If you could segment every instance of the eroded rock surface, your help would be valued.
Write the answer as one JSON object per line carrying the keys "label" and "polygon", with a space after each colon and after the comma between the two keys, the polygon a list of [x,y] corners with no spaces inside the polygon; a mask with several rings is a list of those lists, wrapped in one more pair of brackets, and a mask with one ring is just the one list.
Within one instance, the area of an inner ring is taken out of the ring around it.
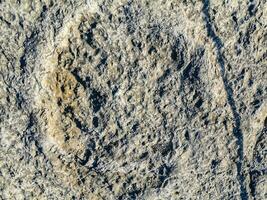
{"label": "eroded rock surface", "polygon": [[0,199],[242,199],[267,199],[267,151],[266,147],[267,117],[267,25],[267,2],[258,0],[232,1],[186,0],[182,1],[146,0],[107,0],[85,1],[64,0],[16,1],[0,0],[0,76]]}

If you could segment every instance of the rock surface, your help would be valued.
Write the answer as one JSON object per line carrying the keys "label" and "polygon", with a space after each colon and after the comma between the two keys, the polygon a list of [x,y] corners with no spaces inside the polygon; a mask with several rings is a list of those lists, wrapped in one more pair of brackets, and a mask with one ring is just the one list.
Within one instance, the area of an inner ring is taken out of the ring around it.
{"label": "rock surface", "polygon": [[77,0],[0,0],[0,195],[1,199],[156,199],[267,199],[267,150],[266,146],[267,118],[267,0],[235,0],[231,1],[187,0],[180,1],[176,0]]}

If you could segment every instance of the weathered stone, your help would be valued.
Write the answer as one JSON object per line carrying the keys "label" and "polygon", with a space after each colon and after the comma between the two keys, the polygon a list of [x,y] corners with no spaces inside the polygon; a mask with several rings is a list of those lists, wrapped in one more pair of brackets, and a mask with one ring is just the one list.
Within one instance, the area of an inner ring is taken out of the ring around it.
{"label": "weathered stone", "polygon": [[0,199],[243,199],[266,199],[267,164],[266,155],[267,109],[267,50],[266,1],[204,1],[188,0],[181,1],[147,0],[104,0],[86,1],[64,0],[16,1],[0,0],[0,135]]}

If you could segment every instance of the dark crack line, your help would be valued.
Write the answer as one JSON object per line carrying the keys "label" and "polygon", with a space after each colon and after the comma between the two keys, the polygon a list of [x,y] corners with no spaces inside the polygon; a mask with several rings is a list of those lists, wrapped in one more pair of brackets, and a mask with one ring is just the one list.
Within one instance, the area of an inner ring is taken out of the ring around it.
{"label": "dark crack line", "polygon": [[238,161],[236,162],[237,172],[237,176],[240,186],[240,196],[242,200],[247,200],[248,198],[248,194],[246,190],[245,183],[245,177],[242,171],[242,164],[244,156],[243,141],[243,135],[242,131],[240,127],[241,123],[240,120],[241,118],[237,110],[236,104],[233,96],[233,91],[227,80],[225,73],[225,63],[224,58],[221,52],[221,50],[223,46],[223,44],[221,40],[216,34],[213,29],[212,26],[211,18],[209,12],[209,7],[210,3],[209,0],[203,0],[203,7],[204,19],[206,23],[207,33],[208,33],[208,37],[210,37],[214,44],[216,49],[217,60],[220,67],[220,74],[222,78],[224,86],[227,96],[227,100],[232,112],[233,116],[234,123],[233,134],[237,140],[236,144],[237,144],[238,148],[237,152],[238,156]]}

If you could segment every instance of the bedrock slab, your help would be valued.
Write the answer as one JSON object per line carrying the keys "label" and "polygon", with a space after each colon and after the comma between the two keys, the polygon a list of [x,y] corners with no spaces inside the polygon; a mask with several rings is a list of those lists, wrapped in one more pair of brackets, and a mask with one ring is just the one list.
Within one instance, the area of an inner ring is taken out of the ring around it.
{"label": "bedrock slab", "polygon": [[242,200],[255,199],[267,199],[267,138],[267,2],[263,0],[204,1],[196,0],[135,0],[56,0],[0,0],[0,199],[101,199],[105,200],[144,199],[238,199]]}

